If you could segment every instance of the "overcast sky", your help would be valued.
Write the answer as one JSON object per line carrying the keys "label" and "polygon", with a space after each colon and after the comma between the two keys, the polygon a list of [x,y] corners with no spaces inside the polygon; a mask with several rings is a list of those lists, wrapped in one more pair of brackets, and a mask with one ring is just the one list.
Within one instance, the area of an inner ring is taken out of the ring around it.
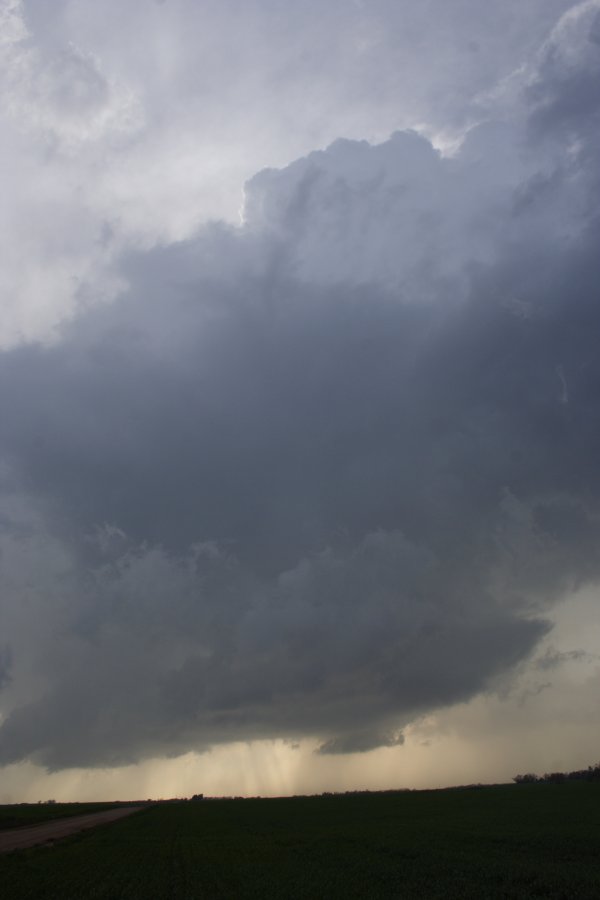
{"label": "overcast sky", "polygon": [[0,800],[342,790],[506,780],[518,772],[580,767],[596,762],[600,725],[600,354],[599,263],[600,1],[361,0],[285,3],[281,0],[103,0],[0,0],[1,265],[0,270],[0,793]]}

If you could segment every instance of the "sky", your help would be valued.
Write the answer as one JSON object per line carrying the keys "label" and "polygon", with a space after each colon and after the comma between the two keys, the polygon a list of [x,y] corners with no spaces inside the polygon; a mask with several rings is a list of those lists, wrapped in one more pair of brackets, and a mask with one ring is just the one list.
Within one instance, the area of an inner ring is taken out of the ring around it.
{"label": "sky", "polygon": [[600,340],[599,278],[600,0],[508,0],[500,5],[463,0],[306,0],[137,0],[124,6],[114,0],[0,0],[0,256],[0,802],[214,795],[267,795],[507,781],[517,773],[585,768],[600,758]]}

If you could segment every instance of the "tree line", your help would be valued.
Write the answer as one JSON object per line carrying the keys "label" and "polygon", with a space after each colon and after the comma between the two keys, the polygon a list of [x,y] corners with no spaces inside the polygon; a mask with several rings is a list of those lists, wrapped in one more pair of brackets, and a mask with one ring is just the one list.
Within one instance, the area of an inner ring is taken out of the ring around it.
{"label": "tree line", "polygon": [[518,784],[545,783],[561,783],[569,781],[600,781],[600,762],[585,769],[566,772],[553,772],[542,775],[538,775],[533,773],[520,774],[513,777],[513,781]]}

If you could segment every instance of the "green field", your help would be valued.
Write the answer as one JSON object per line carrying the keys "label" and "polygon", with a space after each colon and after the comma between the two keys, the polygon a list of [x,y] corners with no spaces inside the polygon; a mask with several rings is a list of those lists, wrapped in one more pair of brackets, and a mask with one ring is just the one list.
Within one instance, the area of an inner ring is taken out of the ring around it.
{"label": "green field", "polygon": [[147,808],[123,820],[61,841],[50,847],[19,851],[0,857],[0,891],[7,900],[54,898],[82,900],[89,898],[262,898],[478,898],[600,898],[600,784],[569,783],[554,785],[512,785],[439,791],[386,793],[265,800],[233,800],[169,803]]}

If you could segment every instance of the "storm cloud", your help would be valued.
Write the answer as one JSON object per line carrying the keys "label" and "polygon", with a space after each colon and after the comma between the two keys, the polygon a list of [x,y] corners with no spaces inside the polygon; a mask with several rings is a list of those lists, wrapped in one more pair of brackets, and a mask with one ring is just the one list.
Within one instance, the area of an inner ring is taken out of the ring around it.
{"label": "storm cloud", "polygon": [[0,764],[29,759],[51,768],[115,765],[241,739],[317,737],[322,753],[358,752],[402,743],[402,728],[420,715],[495,688],[496,680],[526,659],[548,629],[551,606],[569,590],[600,576],[600,417],[598,159],[598,4],[589,2],[561,21],[532,61],[450,158],[414,131],[398,132],[380,145],[342,139],[281,169],[263,170],[247,183],[243,225],[208,224],[188,240],[121,255],[117,276],[127,287],[114,302],[85,309],[65,323],[53,344],[24,343],[0,354],[2,493],[0,627],[12,678],[2,678],[4,719],[0,727]]}

